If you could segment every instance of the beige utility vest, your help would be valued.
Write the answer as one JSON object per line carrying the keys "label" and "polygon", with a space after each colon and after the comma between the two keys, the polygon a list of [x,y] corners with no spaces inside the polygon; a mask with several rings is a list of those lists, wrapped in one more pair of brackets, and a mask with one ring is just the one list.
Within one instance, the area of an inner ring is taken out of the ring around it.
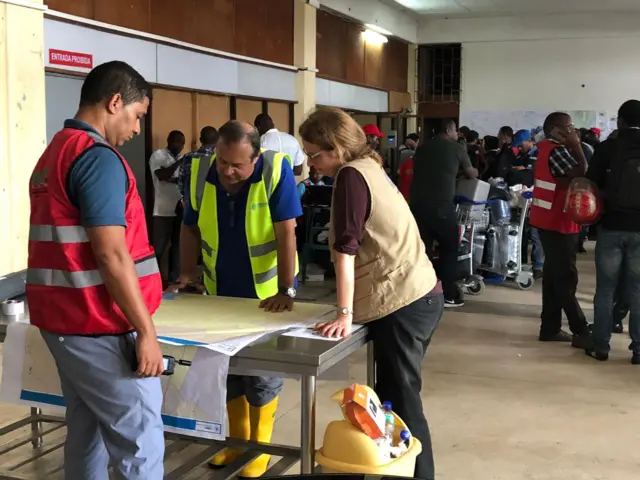
{"label": "beige utility vest", "polygon": [[[427,255],[415,220],[405,199],[380,165],[370,158],[363,158],[351,162],[342,167],[336,176],[335,182],[339,182],[340,172],[347,168],[354,168],[360,172],[368,187],[371,197],[371,208],[369,217],[366,223],[363,239],[355,259],[354,323],[366,323],[386,316],[412,303],[427,294],[436,286],[437,278],[432,265]],[[332,259],[334,258],[333,246],[335,237],[333,222],[330,223],[330,240]],[[334,215],[335,202],[332,202],[332,219]]]}

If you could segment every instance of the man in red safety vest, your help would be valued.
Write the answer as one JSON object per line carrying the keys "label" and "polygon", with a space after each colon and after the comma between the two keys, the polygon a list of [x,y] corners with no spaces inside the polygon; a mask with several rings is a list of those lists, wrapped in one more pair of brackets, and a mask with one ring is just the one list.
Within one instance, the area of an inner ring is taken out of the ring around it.
{"label": "man in red safety vest", "polygon": [[[572,221],[565,211],[567,193],[570,181],[574,178],[584,176],[587,166],[580,140],[573,127],[571,117],[565,113],[555,112],[547,117],[544,124],[545,139],[538,143],[538,157],[534,171],[534,185],[533,200],[530,213],[530,225],[539,229],[544,254],[542,308],[539,341],[570,342],[577,348],[588,348],[590,341],[589,331],[584,314],[576,298],[578,275],[576,264],[576,252],[579,234],[581,227]],[[564,332],[561,328],[563,310],[567,316],[572,335]]]}
{"label": "man in red safety vest", "polygon": [[163,373],[163,358],[151,317],[161,302],[162,284],[153,248],[149,244],[144,211],[131,168],[115,148],[140,133],[140,122],[149,107],[151,87],[136,70],[122,62],[110,62],[98,66],[87,75],[82,86],[79,111],[54,137],[36,165],[30,180],[29,190],[31,207],[26,288],[31,323],[38,327],[56,362],[66,406],[67,435],[65,449],[65,478],[70,479],[107,478],[110,463],[119,479],[162,479],[164,443],[161,414],[162,394],[159,376]]}

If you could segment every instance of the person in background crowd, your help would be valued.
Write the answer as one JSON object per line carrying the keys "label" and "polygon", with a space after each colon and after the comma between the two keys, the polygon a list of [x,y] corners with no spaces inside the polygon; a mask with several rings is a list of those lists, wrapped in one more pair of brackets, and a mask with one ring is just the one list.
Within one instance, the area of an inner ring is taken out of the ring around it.
{"label": "person in background crowd", "polygon": [[467,140],[467,138],[470,132],[470,128],[466,126],[463,126],[459,128],[457,136],[458,136],[458,141],[463,144],[466,144]]}
{"label": "person in background crowd", "polygon": [[[621,294],[627,301],[630,309],[629,332],[631,338],[632,364],[640,366],[640,142],[640,100],[628,100],[618,110],[618,125],[619,133],[617,139],[607,140],[597,148],[586,176],[598,186],[604,197],[604,207],[596,244],[596,291],[594,299],[594,323],[592,329],[593,345],[586,353],[600,361],[607,360],[609,355],[616,291],[619,284],[623,284]],[[624,272],[625,276],[621,283],[621,276]]]}
{"label": "person in background crowd", "polygon": [[504,125],[499,131],[498,138],[498,142],[499,150],[496,155],[496,161],[495,170],[492,176],[495,178],[501,178],[505,179],[516,159],[516,154],[512,145],[514,136],[512,128]]}
{"label": "person in background crowd", "polygon": [[587,131],[583,137],[583,141],[595,149],[598,144],[600,143],[601,131],[599,128],[594,127]]}
{"label": "person in background crowd", "polygon": [[189,182],[191,177],[191,166],[194,158],[209,158],[212,156],[219,137],[218,132],[213,126],[205,126],[200,133],[200,140],[201,146],[197,151],[186,154],[182,158],[182,166],[180,170],[178,185],[181,196],[184,201],[185,186],[185,182]]}
{"label": "person in background crowd", "polygon": [[515,185],[522,185],[529,187],[533,187],[533,168],[535,163],[537,152],[537,148],[532,138],[530,130],[520,130],[515,134],[512,146],[518,153],[509,167],[505,179],[510,186]]}
{"label": "person in background crowd", "polygon": [[382,158],[368,146],[362,131],[351,117],[339,108],[321,108],[312,113],[299,128],[310,161],[319,171],[336,179],[330,226],[331,237],[330,246],[336,272],[337,308],[334,320],[317,324],[316,331],[326,337],[341,338],[349,335],[353,324],[367,324],[373,345],[377,374],[374,388],[379,398],[392,402],[394,411],[405,421],[412,434],[422,443],[422,452],[417,456],[411,477],[435,480],[434,463],[430,433],[420,394],[422,387],[422,367],[425,354],[442,316],[443,308],[442,290],[427,256],[415,221],[408,206],[382,169]]}
{"label": "person in background crowd", "polygon": [[399,180],[398,187],[403,196],[409,203],[410,199],[411,188],[413,181],[413,175],[414,161],[413,156],[404,162],[400,167],[398,172]]}
{"label": "person in background crowd", "polygon": [[[532,137],[532,133],[528,130],[520,130],[514,135],[513,147],[518,149],[519,154],[507,177],[507,183],[510,185],[516,185],[520,184],[526,187],[532,187],[534,182],[533,177],[533,171],[537,157],[538,150]],[[525,222],[525,230],[522,237],[522,264],[529,264],[528,251],[529,239],[532,243],[531,258],[534,278],[538,279],[542,278],[543,273],[543,252],[538,230],[530,226],[528,220]]]}
{"label": "person in background crowd", "polygon": [[[555,112],[546,117],[543,129],[548,138],[538,143],[538,155],[534,172],[535,184],[529,221],[530,225],[538,229],[544,253],[541,324],[539,336],[539,341],[550,342],[571,342],[573,347],[585,349],[590,347],[590,336],[585,316],[576,298],[578,279],[578,272],[576,266],[576,250],[580,226],[573,222],[565,209],[568,188],[572,179],[585,175],[587,165],[578,134],[573,127],[571,117],[565,113]],[[562,330],[562,316],[563,310],[567,317],[573,336],[568,334]]]}
{"label": "person in background crowd", "polygon": [[304,154],[297,139],[288,133],[277,130],[273,120],[269,115],[265,113],[258,114],[254,121],[254,125],[261,136],[261,149],[270,150],[284,153],[289,156],[294,173],[297,177],[302,174],[304,159]]}
{"label": "person in background crowd", "polygon": [[[194,162],[192,171],[194,191],[187,187],[188,193],[185,197],[185,211],[181,242],[181,274],[179,280],[171,289],[177,291],[186,288],[196,277],[196,267],[201,253],[205,269],[204,284],[208,294],[230,297],[260,299],[260,306],[273,313],[292,309],[295,296],[295,280],[297,269],[295,228],[297,219],[302,213],[292,169],[287,155],[281,152],[261,151],[259,134],[254,127],[246,123],[233,120],[226,123],[219,130],[220,137],[211,163]],[[231,437],[257,442],[270,443],[279,397],[283,384],[282,379],[274,377],[227,375],[227,406]],[[242,469],[238,476],[256,478],[264,474],[269,462],[269,455],[261,455]],[[213,468],[226,466],[242,454],[241,450],[228,448],[215,455],[209,463]],[[269,185],[262,172],[267,169],[280,173],[278,183]],[[204,184],[196,182],[203,164],[208,175]],[[250,208],[264,200],[264,208]]]}
{"label": "person in background crowd", "polygon": [[402,166],[402,164],[414,155],[415,151],[418,146],[420,139],[417,133],[412,133],[407,136],[405,140],[404,144],[399,147],[400,155],[399,166]]}
{"label": "person in background crowd", "polygon": [[185,147],[185,135],[181,132],[176,130],[170,133],[167,139],[167,147],[156,151],[151,156],[149,162],[155,193],[155,197],[153,213],[153,219],[152,242],[159,265],[166,250],[169,245],[169,267],[168,276],[165,280],[165,284],[174,282],[179,274],[179,251],[180,229],[182,218],[181,194],[178,187],[179,169],[183,162],[179,155]]}
{"label": "person in background crowd", "polygon": [[326,177],[320,174],[314,167],[310,167],[309,172],[309,177],[299,183],[297,188],[300,199],[303,197],[306,191],[308,186],[331,186],[333,182],[330,177]]}
{"label": "person in background crowd", "polygon": [[485,136],[483,139],[483,145],[485,153],[485,158],[487,165],[486,169],[481,179],[487,181],[488,179],[496,177],[497,169],[498,165],[497,162],[497,158],[499,151],[499,142],[497,136]]}
{"label": "person in background crowd", "polygon": [[380,145],[380,141],[384,136],[380,130],[376,125],[372,124],[366,124],[363,128],[367,140],[367,144],[373,149],[371,150],[377,151]]}
{"label": "person in background crowd", "polygon": [[113,478],[133,480],[163,479],[163,457],[165,445],[161,412],[163,393],[159,377],[164,370],[162,353],[152,318],[161,301],[162,283],[153,251],[149,244],[145,217],[135,178],[127,162],[115,149],[140,133],[140,123],[149,106],[152,88],[137,71],[124,62],[114,61],[101,64],[88,73],[82,86],[78,111],[54,137],[35,167],[28,186],[31,205],[26,293],[31,324],[39,328],[57,366],[65,402],[66,436],[64,451],[64,475],[67,480],[109,479],[111,466]]}
{"label": "person in background crowd", "polygon": [[476,130],[471,130],[466,138],[467,152],[469,156],[472,166],[478,170],[480,177],[484,174],[487,168],[484,148],[483,148],[479,139],[479,134]]}
{"label": "person in background crowd", "polygon": [[465,147],[457,142],[458,136],[454,120],[443,120],[436,128],[436,137],[418,148],[415,153],[413,169],[414,181],[421,188],[411,188],[410,204],[430,258],[434,256],[434,241],[438,242],[439,258],[436,264],[436,270],[442,282],[446,308],[464,306],[462,295],[456,284],[456,267],[458,251],[458,226],[454,203],[456,180],[460,172],[467,178],[472,179],[478,177],[478,171],[472,166]]}

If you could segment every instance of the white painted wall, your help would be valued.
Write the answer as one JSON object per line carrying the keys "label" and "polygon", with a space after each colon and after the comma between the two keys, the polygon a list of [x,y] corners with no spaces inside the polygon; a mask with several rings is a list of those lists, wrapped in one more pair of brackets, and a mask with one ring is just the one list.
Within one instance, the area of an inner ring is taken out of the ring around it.
{"label": "white painted wall", "polygon": [[640,37],[634,38],[613,38],[464,43],[462,54],[462,88],[461,110],[605,110],[614,113],[622,103],[631,98],[640,98]]}
{"label": "white painted wall", "polygon": [[605,13],[599,14],[526,15],[513,17],[463,18],[423,20],[420,24],[417,37],[417,44],[438,43],[459,43],[497,41],[563,39],[640,37],[640,13]]}

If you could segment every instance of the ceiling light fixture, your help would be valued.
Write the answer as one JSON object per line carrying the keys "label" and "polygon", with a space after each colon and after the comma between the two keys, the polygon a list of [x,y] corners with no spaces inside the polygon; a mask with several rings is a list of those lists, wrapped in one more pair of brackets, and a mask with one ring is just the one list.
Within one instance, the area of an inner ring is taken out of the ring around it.
{"label": "ceiling light fixture", "polygon": [[367,28],[383,35],[390,36],[394,34],[388,30],[385,29],[374,24],[368,24],[369,23],[365,24],[366,29]]}
{"label": "ceiling light fixture", "polygon": [[379,33],[369,29],[367,29],[362,32],[362,37],[365,42],[369,44],[374,45],[380,46],[388,42],[388,38],[385,36]]}

